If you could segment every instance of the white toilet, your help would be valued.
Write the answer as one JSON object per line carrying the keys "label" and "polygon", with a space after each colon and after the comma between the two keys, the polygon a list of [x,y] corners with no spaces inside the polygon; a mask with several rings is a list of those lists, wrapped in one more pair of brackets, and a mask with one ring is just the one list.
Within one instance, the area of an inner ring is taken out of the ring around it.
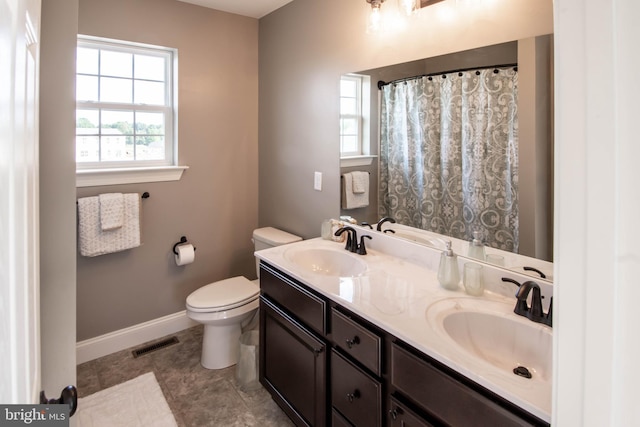
{"label": "white toilet", "polygon": [[[202,366],[208,369],[221,369],[236,364],[238,359],[239,345],[239,339],[243,326],[254,317],[259,306],[259,280],[250,281],[242,275],[212,283],[204,286],[191,293],[186,300],[186,308],[187,316],[193,320],[204,324],[204,332],[201,361]],[[271,227],[266,227],[254,230],[253,235],[254,247],[256,251],[302,240],[300,237]],[[256,258],[256,268],[259,276],[258,262]]]}

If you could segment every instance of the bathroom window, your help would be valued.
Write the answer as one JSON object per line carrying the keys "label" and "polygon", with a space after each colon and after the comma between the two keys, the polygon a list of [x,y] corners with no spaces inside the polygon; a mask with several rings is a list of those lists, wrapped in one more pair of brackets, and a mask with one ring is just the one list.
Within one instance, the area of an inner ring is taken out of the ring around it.
{"label": "bathroom window", "polygon": [[176,50],[166,48],[83,36],[79,36],[77,48],[76,94],[76,163],[78,172],[111,169],[137,169],[175,166],[177,157],[175,100]]}
{"label": "bathroom window", "polygon": [[340,93],[340,143],[341,157],[347,157],[360,156],[369,154],[369,140],[368,136],[369,112],[369,84],[370,80],[368,76],[352,74],[341,76]]}

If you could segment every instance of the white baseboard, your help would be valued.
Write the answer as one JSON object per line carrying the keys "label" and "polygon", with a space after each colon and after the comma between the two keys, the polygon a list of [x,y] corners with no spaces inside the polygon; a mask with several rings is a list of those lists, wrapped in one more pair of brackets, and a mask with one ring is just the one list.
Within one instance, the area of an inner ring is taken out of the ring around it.
{"label": "white baseboard", "polygon": [[186,310],[169,315],[133,326],[76,343],[76,353],[77,365],[119,351],[142,344],[191,327],[199,323],[187,318]]}

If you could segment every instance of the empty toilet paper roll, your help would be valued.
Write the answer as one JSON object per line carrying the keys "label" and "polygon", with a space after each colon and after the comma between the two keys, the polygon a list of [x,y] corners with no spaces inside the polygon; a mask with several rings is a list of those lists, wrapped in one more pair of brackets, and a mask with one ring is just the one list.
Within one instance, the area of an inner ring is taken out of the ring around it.
{"label": "empty toilet paper roll", "polygon": [[176,247],[177,255],[174,255],[176,263],[179,266],[185,265],[189,264],[193,262],[195,258],[195,247],[191,244],[183,244]]}

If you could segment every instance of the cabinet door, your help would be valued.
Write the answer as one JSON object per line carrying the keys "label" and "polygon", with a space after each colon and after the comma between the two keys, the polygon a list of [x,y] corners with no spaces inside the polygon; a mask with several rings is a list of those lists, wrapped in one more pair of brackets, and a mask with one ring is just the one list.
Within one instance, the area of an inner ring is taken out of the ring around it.
{"label": "cabinet door", "polygon": [[271,394],[273,398],[278,404],[298,426],[325,426],[326,418],[326,377],[327,355],[325,343],[311,333],[265,298],[261,297],[260,314],[261,318],[260,349],[260,381]]}
{"label": "cabinet door", "polygon": [[434,426],[407,408],[392,396],[389,403],[388,422],[389,427],[432,427]]}

